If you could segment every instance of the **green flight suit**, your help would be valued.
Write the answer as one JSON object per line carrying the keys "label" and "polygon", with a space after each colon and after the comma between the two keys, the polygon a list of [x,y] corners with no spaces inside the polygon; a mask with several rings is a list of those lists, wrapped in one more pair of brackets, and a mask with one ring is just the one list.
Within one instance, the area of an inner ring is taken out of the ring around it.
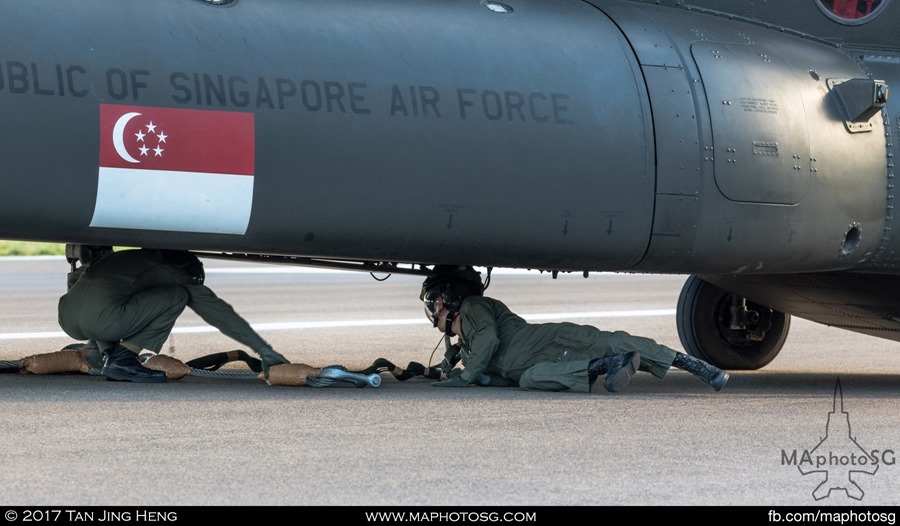
{"label": "green flight suit", "polygon": [[473,296],[463,300],[460,311],[460,331],[459,340],[464,368],[461,378],[473,384],[483,374],[507,378],[527,390],[559,390],[568,389],[589,392],[592,386],[587,372],[590,361],[609,355],[638,350],[641,357],[641,368],[660,378],[664,377],[671,366],[677,352],[648,338],[633,336],[623,331],[607,332],[594,327],[566,322],[556,323],[528,324],[524,319],[513,313],[501,302],[492,298]]}
{"label": "green flight suit", "polygon": [[168,262],[159,251],[142,249],[113,252],[90,264],[66,294],[60,298],[58,306],[58,320],[62,329],[71,337],[80,340],[94,339],[101,351],[113,347],[121,340],[125,340],[158,354],[168,337],[178,317],[188,306],[205,321],[230,337],[258,352],[266,343],[230,305],[216,296],[210,288],[195,282],[192,276],[185,268]]}

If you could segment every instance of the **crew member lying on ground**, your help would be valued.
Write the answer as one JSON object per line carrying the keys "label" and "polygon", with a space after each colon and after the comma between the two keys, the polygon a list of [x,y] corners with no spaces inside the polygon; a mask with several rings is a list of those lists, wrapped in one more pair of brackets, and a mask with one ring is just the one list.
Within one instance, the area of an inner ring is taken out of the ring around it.
{"label": "crew member lying on ground", "polygon": [[432,384],[437,387],[463,387],[471,385],[515,385],[528,390],[573,390],[590,392],[599,376],[605,375],[604,387],[613,393],[625,387],[638,368],[662,379],[672,366],[694,374],[718,392],[728,380],[728,373],[692,356],[677,352],[648,338],[633,336],[623,331],[607,332],[592,326],[574,324],[570,322],[531,324],[509,310],[501,301],[483,296],[483,287],[479,274],[470,268],[432,276],[424,281],[420,297],[425,303],[426,314],[435,327],[449,336],[457,336],[464,369],[459,373],[451,373],[448,380]]}

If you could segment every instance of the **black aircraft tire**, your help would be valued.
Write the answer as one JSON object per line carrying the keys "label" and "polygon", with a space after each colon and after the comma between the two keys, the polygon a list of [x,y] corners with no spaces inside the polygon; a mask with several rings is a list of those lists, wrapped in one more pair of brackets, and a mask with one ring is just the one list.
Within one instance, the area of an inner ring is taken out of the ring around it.
{"label": "black aircraft tire", "polygon": [[678,333],[685,352],[727,370],[757,370],[770,363],[778,355],[784,344],[790,327],[790,315],[748,301],[748,308],[765,313],[765,324],[771,324],[761,341],[753,341],[746,338],[747,331],[729,329],[727,322],[732,297],[731,293],[692,275],[688,279],[683,287],[679,297],[676,316]]}

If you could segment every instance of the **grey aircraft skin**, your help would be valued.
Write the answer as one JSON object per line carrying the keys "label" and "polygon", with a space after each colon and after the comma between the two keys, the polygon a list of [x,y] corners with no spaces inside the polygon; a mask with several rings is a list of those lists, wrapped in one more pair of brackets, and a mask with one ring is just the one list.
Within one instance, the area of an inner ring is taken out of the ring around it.
{"label": "grey aircraft skin", "polygon": [[893,235],[895,128],[900,109],[888,91],[900,78],[900,0],[853,1],[860,14],[842,0],[751,1],[405,0],[84,0],[76,2],[2,0],[0,70],[0,238],[86,245],[107,245],[189,249],[201,254],[371,270],[428,273],[438,264],[583,272],[611,271],[690,274],[678,304],[679,332],[686,350],[728,369],[756,369],[769,363],[783,346],[791,315],[900,342],[900,237]]}

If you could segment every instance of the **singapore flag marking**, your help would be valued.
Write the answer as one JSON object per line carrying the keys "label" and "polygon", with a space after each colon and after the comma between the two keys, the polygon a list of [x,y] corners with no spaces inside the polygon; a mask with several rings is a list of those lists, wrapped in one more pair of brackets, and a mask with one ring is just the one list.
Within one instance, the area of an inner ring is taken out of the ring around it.
{"label": "singapore flag marking", "polygon": [[91,227],[97,227],[230,234],[245,234],[249,222],[253,196],[255,156],[255,126],[253,113],[131,106],[100,104],[100,154],[97,196]]}

